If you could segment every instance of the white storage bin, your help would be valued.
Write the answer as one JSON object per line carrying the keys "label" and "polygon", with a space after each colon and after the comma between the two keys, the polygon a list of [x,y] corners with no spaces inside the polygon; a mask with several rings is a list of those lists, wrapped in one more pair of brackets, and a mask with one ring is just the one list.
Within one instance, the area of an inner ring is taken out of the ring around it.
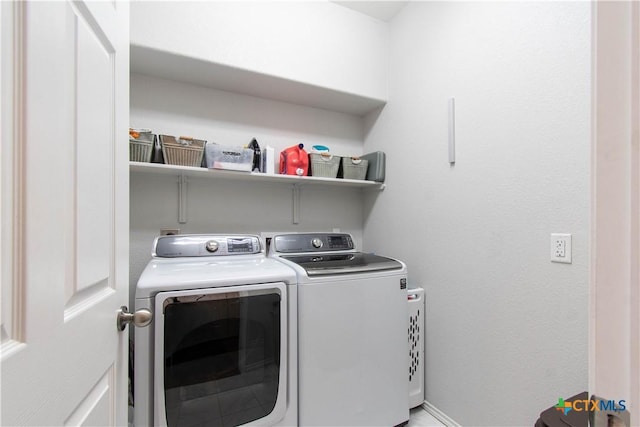
{"label": "white storage bin", "polygon": [[409,326],[408,333],[408,340],[409,362],[408,372],[409,376],[409,398],[410,408],[414,408],[424,403],[424,312],[425,308],[424,289],[420,288],[414,288],[412,289],[407,289],[408,295]]}
{"label": "white storage bin", "polygon": [[253,163],[254,150],[253,149],[221,145],[213,143],[208,143],[205,148],[206,166],[211,169],[217,169],[243,171],[251,172]]}
{"label": "white storage bin", "polygon": [[152,157],[154,141],[155,141],[155,135],[148,129],[137,129],[129,128],[130,154],[130,161],[141,162],[150,162]]}
{"label": "white storage bin", "polygon": [[336,178],[339,169],[340,161],[340,156],[334,156],[327,152],[321,153],[311,153],[310,156],[311,176],[319,177]]}
{"label": "white storage bin", "polygon": [[368,160],[361,159],[357,157],[343,157],[342,160],[343,174],[343,178],[346,179],[364,180],[366,177],[368,166]]}

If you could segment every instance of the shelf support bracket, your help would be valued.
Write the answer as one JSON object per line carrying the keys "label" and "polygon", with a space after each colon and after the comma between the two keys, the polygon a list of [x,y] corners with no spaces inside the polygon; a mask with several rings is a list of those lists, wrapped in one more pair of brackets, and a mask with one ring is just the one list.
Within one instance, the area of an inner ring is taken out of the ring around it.
{"label": "shelf support bracket", "polygon": [[293,214],[292,223],[295,224],[299,224],[299,219],[300,209],[299,205],[300,197],[300,191],[299,193],[300,188],[298,184],[293,184],[292,189],[292,203],[293,209],[292,216]]}
{"label": "shelf support bracket", "polygon": [[178,179],[178,223],[183,224],[187,223],[187,197],[188,181],[187,177],[183,174],[181,174]]}

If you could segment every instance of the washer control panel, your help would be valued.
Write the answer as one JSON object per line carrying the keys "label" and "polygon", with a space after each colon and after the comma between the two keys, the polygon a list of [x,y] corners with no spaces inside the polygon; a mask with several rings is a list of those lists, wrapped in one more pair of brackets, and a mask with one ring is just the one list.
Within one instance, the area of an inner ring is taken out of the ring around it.
{"label": "washer control panel", "polygon": [[166,258],[183,257],[222,256],[249,254],[260,253],[262,249],[258,237],[251,235],[173,235],[169,236],[160,236],[154,241],[153,256]]}
{"label": "washer control panel", "polygon": [[351,250],[355,249],[351,235],[344,233],[312,233],[310,234],[288,234],[275,236],[272,244],[275,252],[284,253],[324,252],[331,251],[338,251]]}

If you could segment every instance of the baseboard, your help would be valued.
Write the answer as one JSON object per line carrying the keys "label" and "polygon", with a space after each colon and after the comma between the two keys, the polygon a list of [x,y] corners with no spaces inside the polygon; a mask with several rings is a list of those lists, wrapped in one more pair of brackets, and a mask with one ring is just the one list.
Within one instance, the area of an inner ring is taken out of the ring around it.
{"label": "baseboard", "polygon": [[448,427],[461,427],[461,425],[452,419],[440,410],[426,400],[422,405],[423,409],[441,422]]}

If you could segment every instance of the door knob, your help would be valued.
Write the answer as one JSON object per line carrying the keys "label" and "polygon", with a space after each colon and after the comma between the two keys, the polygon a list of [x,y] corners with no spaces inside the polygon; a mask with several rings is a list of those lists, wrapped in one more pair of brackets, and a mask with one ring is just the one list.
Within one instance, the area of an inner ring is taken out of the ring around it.
{"label": "door knob", "polygon": [[148,326],[151,322],[153,317],[152,313],[147,309],[142,309],[138,310],[133,313],[129,313],[127,306],[121,306],[117,314],[117,327],[119,331],[123,331],[128,324],[133,323],[134,326],[139,327],[144,327]]}

